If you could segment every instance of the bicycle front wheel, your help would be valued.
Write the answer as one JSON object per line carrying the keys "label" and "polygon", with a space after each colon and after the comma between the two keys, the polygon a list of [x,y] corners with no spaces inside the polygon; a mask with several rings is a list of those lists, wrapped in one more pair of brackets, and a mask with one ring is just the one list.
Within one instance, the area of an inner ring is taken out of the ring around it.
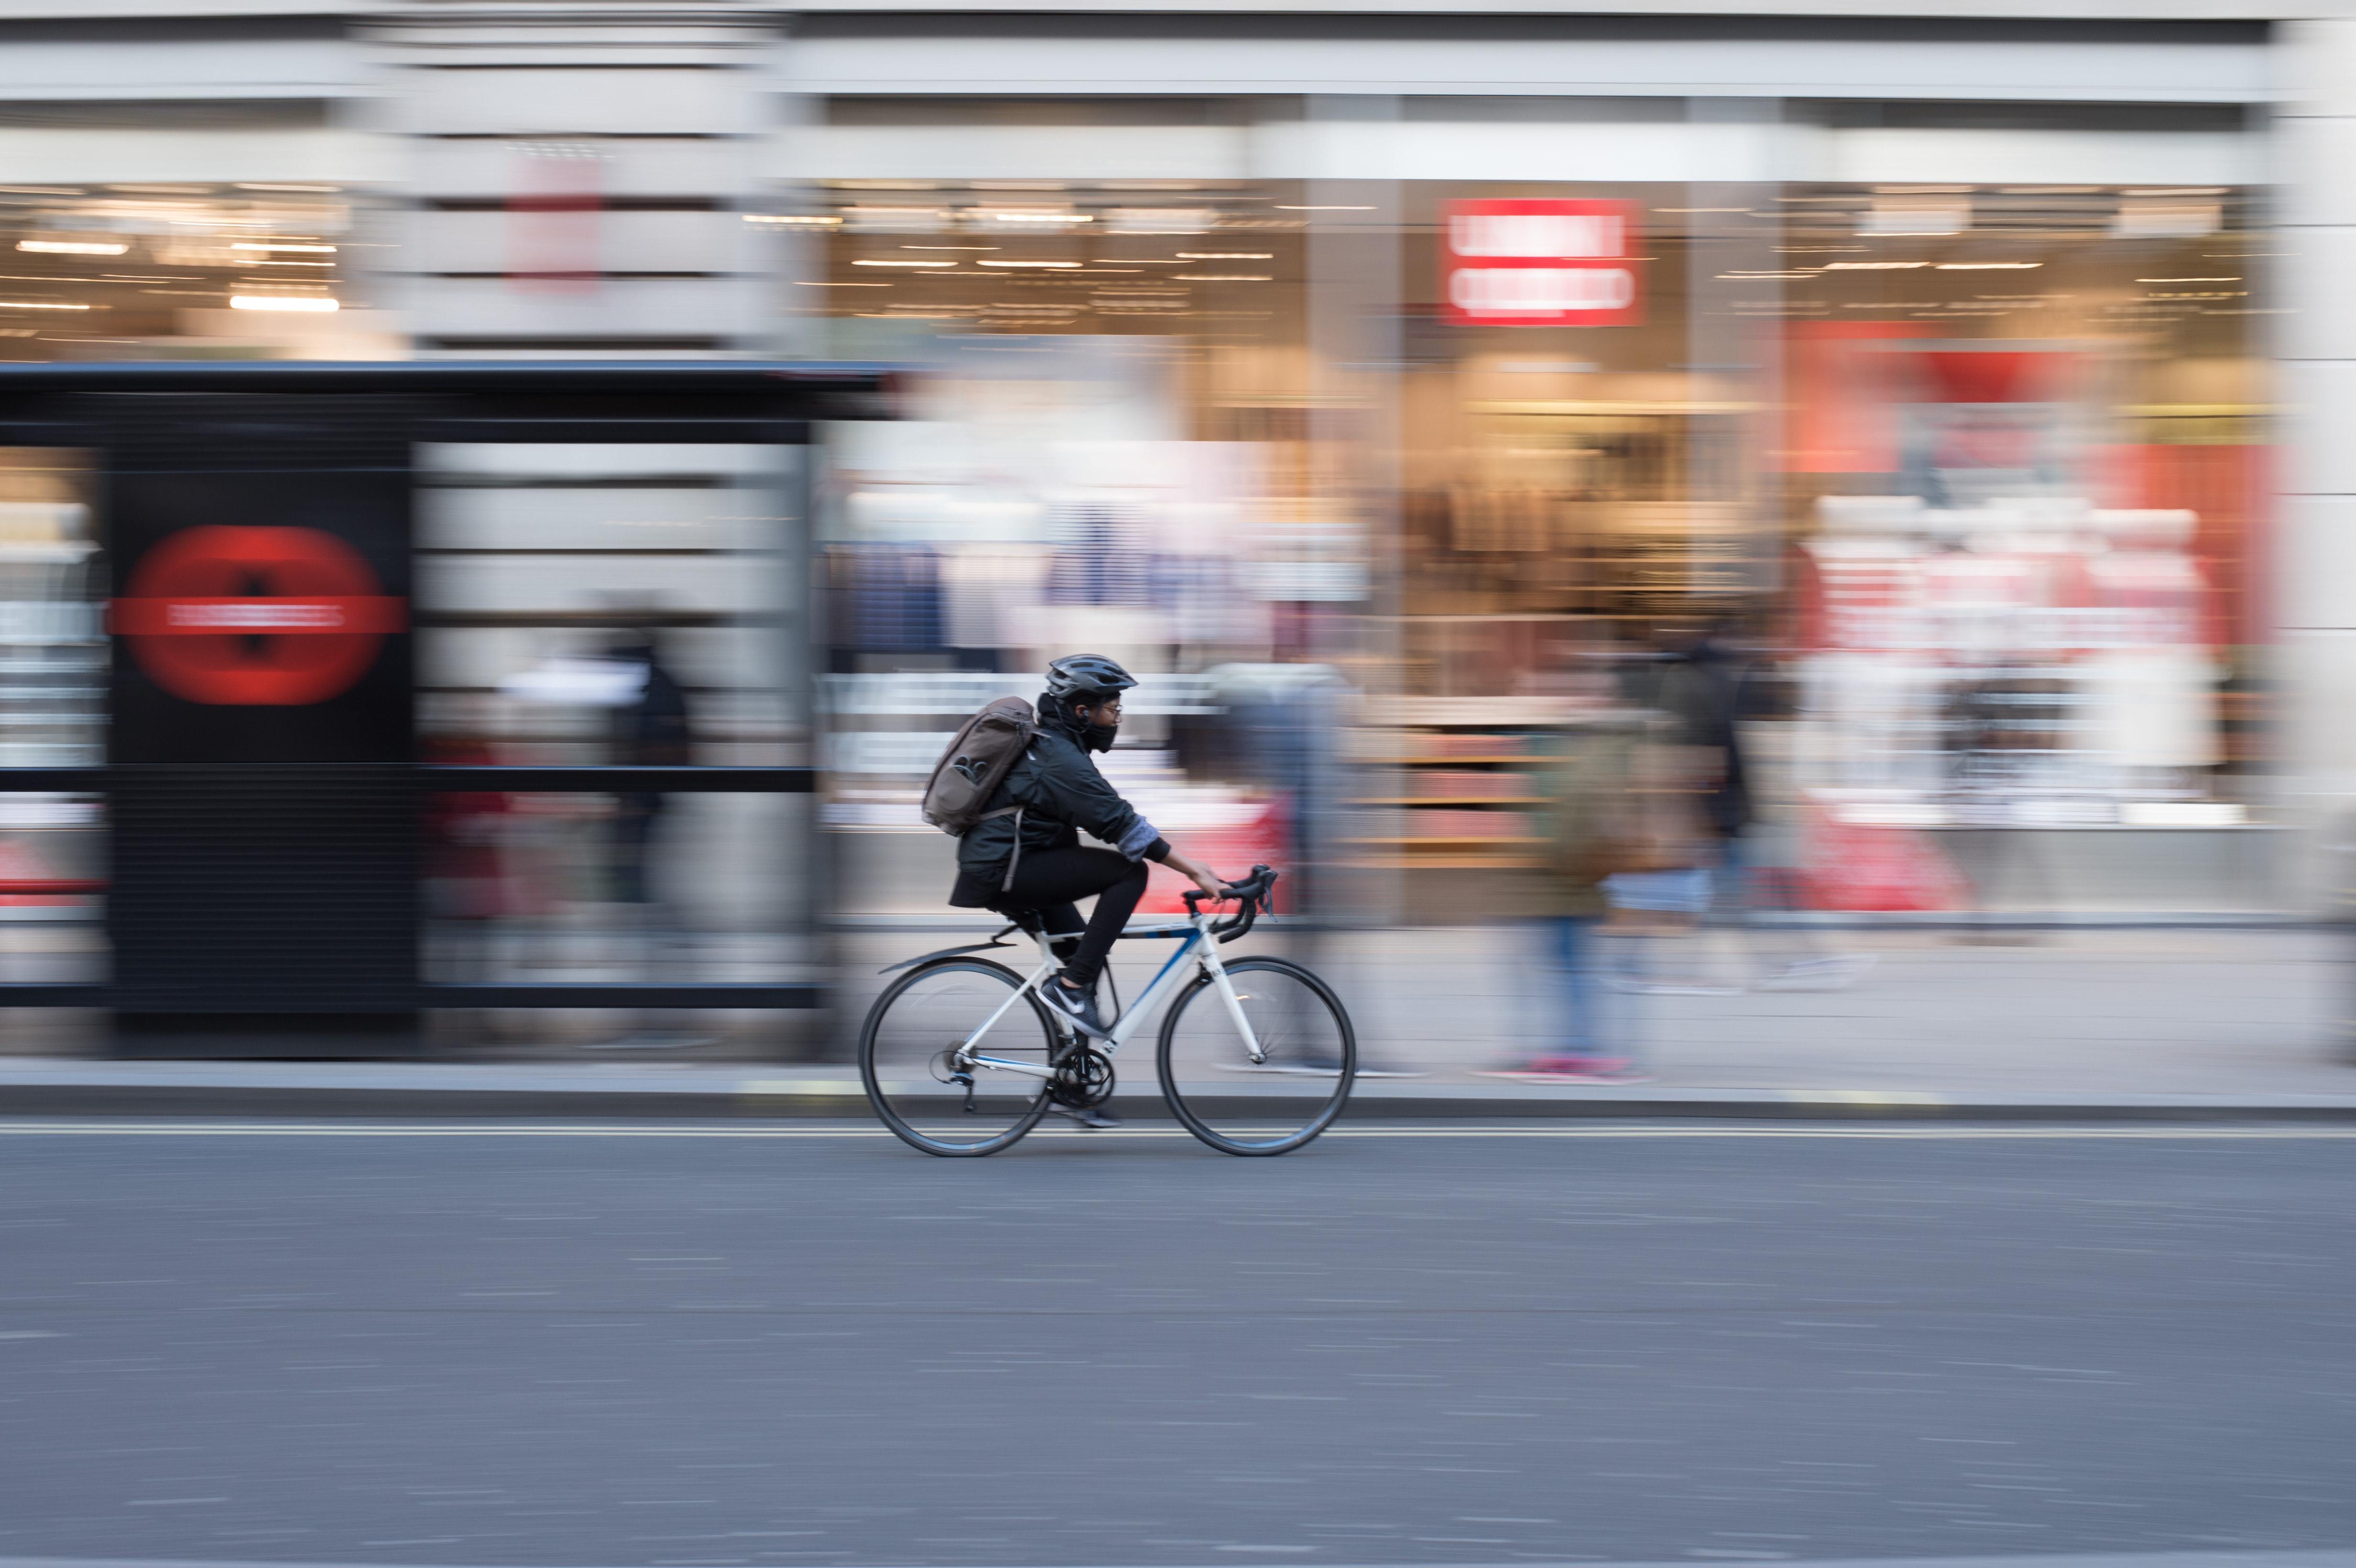
{"label": "bicycle front wheel", "polygon": [[[865,1090],[879,1118],[902,1140],[930,1154],[948,1157],[986,1156],[1012,1145],[1035,1125],[1048,1104],[1045,1071],[1055,1059],[1059,1035],[1043,1006],[1032,996],[1017,996],[1023,978],[1001,965],[980,959],[955,958],[925,965],[898,978],[876,999],[862,1027],[859,1058]],[[966,1068],[956,1058],[969,1040],[977,1061]]]}
{"label": "bicycle front wheel", "polygon": [[1157,1065],[1163,1093],[1173,1113],[1199,1139],[1225,1152],[1243,1156],[1281,1155],[1312,1141],[1338,1117],[1349,1095],[1355,1067],[1355,1032],[1339,999],[1319,976],[1286,960],[1255,956],[1224,965],[1265,1060],[1255,1062],[1224,999],[1208,976],[1200,977],[1173,1001],[1161,1029]]}

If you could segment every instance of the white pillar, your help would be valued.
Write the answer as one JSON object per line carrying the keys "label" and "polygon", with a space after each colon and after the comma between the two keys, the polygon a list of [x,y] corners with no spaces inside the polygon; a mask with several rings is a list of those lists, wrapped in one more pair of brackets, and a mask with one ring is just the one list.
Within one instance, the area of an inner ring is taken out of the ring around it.
{"label": "white pillar", "polygon": [[754,193],[755,147],[768,127],[766,80],[779,28],[774,20],[658,0],[603,17],[570,6],[546,12],[447,1],[386,17],[372,35],[383,48],[394,96],[386,120],[406,150],[412,205],[391,270],[402,275],[410,330],[420,357],[689,357],[756,351],[774,331],[760,236],[742,217]]}
{"label": "white pillar", "polygon": [[[2288,23],[2283,30],[2282,57],[2290,92],[2275,123],[2282,241],[2273,304],[2283,310],[2275,335],[2283,415],[2279,429],[2280,491],[2270,540],[2271,622],[2277,636],[2276,744],[2281,760],[2280,799],[2304,827],[2329,829],[2356,799],[2356,19],[2331,18]],[[2329,856],[2289,856],[2289,897],[2310,905],[2327,891]]]}

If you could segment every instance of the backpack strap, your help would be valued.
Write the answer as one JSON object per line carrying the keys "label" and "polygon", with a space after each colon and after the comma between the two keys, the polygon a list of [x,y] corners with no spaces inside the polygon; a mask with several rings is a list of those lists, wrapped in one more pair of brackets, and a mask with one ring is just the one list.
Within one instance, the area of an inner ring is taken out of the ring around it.
{"label": "backpack strap", "polygon": [[1015,817],[1012,848],[1007,869],[1001,880],[1000,891],[1003,893],[1010,891],[1020,860],[1022,851],[1021,836],[1024,806],[1013,805],[985,813],[982,819],[1012,814]]}

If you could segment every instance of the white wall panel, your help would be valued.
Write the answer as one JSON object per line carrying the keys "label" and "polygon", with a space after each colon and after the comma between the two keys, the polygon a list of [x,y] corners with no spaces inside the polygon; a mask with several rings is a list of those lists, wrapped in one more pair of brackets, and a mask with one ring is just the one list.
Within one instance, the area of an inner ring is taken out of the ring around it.
{"label": "white wall panel", "polygon": [[391,138],[360,132],[321,128],[236,131],[28,128],[0,128],[0,183],[78,185],[145,181],[209,183],[260,181],[377,185],[396,183],[402,173],[402,149]]}
{"label": "white wall panel", "polygon": [[[746,144],[741,141],[701,138],[671,140],[633,139],[594,142],[600,159],[597,187],[608,196],[727,196],[740,189],[745,177]],[[518,187],[521,152],[517,143],[496,139],[446,139],[427,135],[412,140],[408,151],[412,188],[422,197],[453,198],[504,197]]]}
{"label": "white wall panel", "polygon": [[753,131],[755,97],[742,91],[743,82],[735,71],[669,69],[423,69],[412,73],[406,88],[416,99],[405,112],[409,125],[436,133],[565,135],[569,133],[733,134]]}
{"label": "white wall panel", "polygon": [[[762,238],[735,212],[607,212],[569,220],[594,224],[595,240],[580,247],[583,257],[596,270],[610,272],[707,272],[729,273],[749,271],[757,263]],[[390,264],[401,270],[428,272],[501,272],[512,265],[519,248],[515,224],[539,220],[530,214],[521,219],[504,211],[426,211],[408,214],[408,242]]]}
{"label": "white wall panel", "polygon": [[2152,184],[2254,184],[2266,180],[2263,137],[2225,133],[1847,129],[1669,121],[1403,121],[1352,123],[1282,120],[1248,127],[837,126],[777,133],[761,163],[768,177],[945,179],[1002,178],[1312,178],[1592,181],[1767,181]]}
{"label": "white wall panel", "polygon": [[[2286,360],[2356,360],[2356,290],[2350,287],[2350,280],[2356,277],[2356,227],[2286,228],[2279,234],[2276,272],[2279,286],[2273,303],[2288,311],[2272,346],[2276,356]],[[2356,419],[2356,406],[2348,414]]]}
{"label": "white wall panel", "polygon": [[890,94],[1301,93],[1708,95],[2090,101],[2264,101],[2274,94],[2264,45],[2105,40],[1988,41],[1949,38],[1933,43],[1824,39],[1537,39],[1329,37],[1160,37],[871,36],[790,38],[779,50],[782,86],[805,92]]}
{"label": "white wall panel", "polygon": [[774,549],[783,542],[783,521],[774,499],[755,489],[470,489],[428,488],[418,493],[419,543],[433,548],[501,549]]}
{"label": "white wall panel", "polygon": [[611,281],[580,290],[530,288],[495,279],[438,279],[416,304],[412,329],[419,335],[512,336],[731,336],[758,330],[766,315],[766,284],[756,281]]}
{"label": "white wall panel", "polygon": [[[2356,359],[2334,358],[2284,361],[2274,368],[2282,411],[2279,491],[2285,497],[2328,499],[2345,510],[2332,514],[2326,531],[2336,537],[2356,521],[2356,443],[2346,437],[2349,410],[2356,407]],[[2345,603],[2344,619],[2335,622],[2298,621],[2297,624],[2356,624],[2356,555],[2333,554],[2333,570],[2303,575],[2314,580],[2296,591],[2311,594],[2316,587],[2329,583],[2330,595]],[[2356,531],[2347,531],[2345,549],[2356,549]]]}
{"label": "white wall panel", "polygon": [[778,131],[766,141],[760,165],[761,177],[781,179],[859,178],[1059,178],[1094,180],[1155,178],[1241,179],[1251,173],[1251,131],[1246,127],[1187,125],[1028,126],[812,126]]}
{"label": "white wall panel", "polygon": [[2233,133],[1874,128],[1834,130],[1822,137],[1823,168],[1796,177],[1847,183],[2085,184],[2174,186],[2259,184],[2266,180],[2262,137]]}
{"label": "white wall panel", "polygon": [[[77,101],[226,98],[335,98],[350,94],[366,75],[365,45],[344,39],[212,39],[143,40],[134,35],[119,42],[13,40],[0,51],[0,100]],[[18,15],[13,7],[0,6],[0,14]]]}
{"label": "white wall panel", "polygon": [[608,608],[620,597],[672,608],[745,613],[776,612],[781,596],[783,574],[765,560],[760,570],[749,570],[743,557],[578,557],[539,555],[423,556],[417,561],[417,595],[422,603],[438,611],[542,613]]}
{"label": "white wall panel", "polygon": [[1763,180],[1776,177],[1778,140],[1774,132],[1752,126],[1686,123],[1385,121],[1369,123],[1284,121],[1257,126],[1252,143],[1252,175],[1265,178],[1348,179],[1618,181]]}
{"label": "white wall panel", "polygon": [[589,444],[570,443],[433,443],[419,447],[416,466],[421,472],[447,476],[498,476],[506,481],[624,478],[654,481],[681,475],[733,475],[760,478],[790,471],[798,458],[796,451],[769,445],[696,443],[625,443]]}

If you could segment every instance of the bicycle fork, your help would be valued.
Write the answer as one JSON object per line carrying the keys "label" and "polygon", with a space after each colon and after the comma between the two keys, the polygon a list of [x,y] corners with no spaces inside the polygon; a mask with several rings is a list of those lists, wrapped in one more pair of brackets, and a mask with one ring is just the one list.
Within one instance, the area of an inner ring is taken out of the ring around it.
{"label": "bicycle fork", "polygon": [[1265,1063],[1266,1053],[1248,1017],[1241,1007],[1241,1000],[1214,946],[1206,949],[1201,958],[1226,1011],[1244,1042],[1249,1060],[1256,1065]]}

